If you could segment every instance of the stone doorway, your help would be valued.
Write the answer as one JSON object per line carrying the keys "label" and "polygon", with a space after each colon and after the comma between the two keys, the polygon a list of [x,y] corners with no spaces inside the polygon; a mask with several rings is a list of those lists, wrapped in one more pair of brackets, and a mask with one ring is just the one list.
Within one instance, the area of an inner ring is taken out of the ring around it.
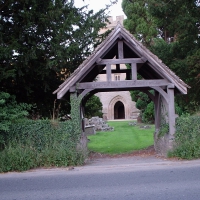
{"label": "stone doorway", "polygon": [[124,104],[120,101],[116,102],[116,103],[114,107],[114,119],[125,119],[125,111]]}

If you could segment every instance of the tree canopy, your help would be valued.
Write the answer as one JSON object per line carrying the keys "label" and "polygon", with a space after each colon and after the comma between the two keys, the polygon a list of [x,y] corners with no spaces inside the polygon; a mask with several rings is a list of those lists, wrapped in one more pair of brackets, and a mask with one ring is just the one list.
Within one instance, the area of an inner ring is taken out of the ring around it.
{"label": "tree canopy", "polygon": [[0,6],[0,68],[0,90],[15,95],[18,102],[24,102],[38,105],[38,109],[48,111],[53,104],[55,97],[52,93],[63,81],[67,77],[74,71],[91,52],[95,46],[99,44],[105,36],[97,34],[101,28],[105,27],[107,16],[105,12],[107,8],[99,10],[96,14],[91,10],[87,11],[86,7],[78,8],[74,7],[74,1],[62,0],[47,0],[43,1],[39,0],[3,0]]}
{"label": "tree canopy", "polygon": [[188,94],[177,98],[179,104],[187,110],[192,111],[199,107],[200,101],[200,91],[199,87],[200,75],[200,7],[200,0],[123,0],[122,6],[123,10],[127,16],[127,18],[124,23],[125,27],[133,34],[166,64],[182,79],[192,88],[188,90]]}
{"label": "tree canopy", "polygon": [[148,46],[151,44],[152,38],[156,37],[158,35],[158,31],[157,31],[153,16],[151,16],[148,10],[148,6],[147,1],[141,0],[129,1],[131,0],[123,0],[122,2],[122,6],[123,10],[127,17],[128,18],[124,20],[124,24],[125,28],[129,30],[136,38],[144,44]]}

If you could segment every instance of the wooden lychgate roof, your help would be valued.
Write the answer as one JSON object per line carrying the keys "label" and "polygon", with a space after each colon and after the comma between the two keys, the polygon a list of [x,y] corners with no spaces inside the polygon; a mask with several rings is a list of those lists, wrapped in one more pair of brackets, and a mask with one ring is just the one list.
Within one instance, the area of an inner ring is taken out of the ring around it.
{"label": "wooden lychgate roof", "polygon": [[[95,90],[95,92],[106,91],[116,91],[136,89],[140,89],[147,90],[158,86],[164,89],[168,87],[174,87],[176,93],[187,94],[187,89],[189,86],[185,83],[171,70],[155,55],[151,52],[144,46],[140,42],[136,40],[134,36],[127,31],[121,24],[118,24],[112,32],[108,36],[82,64],[60,85],[58,89],[53,92],[56,94],[58,99],[64,98],[68,94],[77,90],[82,91],[86,89],[91,90]],[[126,73],[126,80],[117,82],[111,79],[111,73]],[[96,82],[95,79],[99,74],[107,74],[107,82]],[[129,64],[131,68],[127,69],[121,69],[119,64]],[[143,78],[143,80],[137,80],[137,74],[140,74]],[[114,69],[109,66],[116,65],[116,68]]]}

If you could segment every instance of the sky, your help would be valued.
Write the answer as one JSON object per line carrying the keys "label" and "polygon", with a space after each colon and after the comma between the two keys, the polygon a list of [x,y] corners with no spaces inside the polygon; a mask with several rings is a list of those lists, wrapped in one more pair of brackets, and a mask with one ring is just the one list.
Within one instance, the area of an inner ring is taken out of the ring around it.
{"label": "sky", "polygon": [[[105,7],[105,5],[109,3],[109,0],[83,0],[85,1],[81,0],[74,0],[75,4],[75,6],[80,7],[84,5],[89,5],[88,8],[91,9],[92,9],[97,12],[99,9],[100,11],[100,9]],[[122,10],[121,6],[122,0],[118,0],[118,3],[114,5],[110,8],[110,12],[109,15],[115,18],[117,16],[122,15],[126,16],[125,15]]]}

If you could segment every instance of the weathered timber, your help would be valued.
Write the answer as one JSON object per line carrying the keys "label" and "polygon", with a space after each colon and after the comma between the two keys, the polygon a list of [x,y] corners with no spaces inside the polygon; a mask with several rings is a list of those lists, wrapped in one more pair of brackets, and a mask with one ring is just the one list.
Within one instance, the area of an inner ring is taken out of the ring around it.
{"label": "weathered timber", "polygon": [[103,59],[96,62],[98,65],[101,65],[112,64],[110,65],[114,64],[112,65],[117,64],[124,64],[139,63],[144,63],[143,59],[141,58],[126,58],[124,59]]}
{"label": "weathered timber", "polygon": [[112,65],[108,64],[106,66],[107,77],[107,81],[111,81],[111,66]]}
{"label": "weathered timber", "polygon": [[[164,98],[167,103],[169,102],[169,98],[168,95],[161,87],[157,86],[151,86],[151,88],[159,92]],[[169,83],[169,85],[170,85],[170,84]]]}
{"label": "weathered timber", "polygon": [[118,41],[118,55],[119,59],[123,59],[124,57],[123,43],[123,41]]}
{"label": "weathered timber", "polygon": [[132,88],[137,87],[135,88],[142,87],[149,87],[162,86],[166,86],[170,83],[166,80],[162,79],[157,79],[159,80],[133,80],[119,81],[101,82],[92,82],[78,83],[76,87],[76,89],[104,89],[121,88]]}
{"label": "weathered timber", "polygon": [[167,92],[169,99],[168,106],[168,110],[169,126],[169,134],[172,136],[175,132],[175,117],[176,119],[175,111],[174,106],[175,108],[174,101],[174,90],[173,88],[169,88],[168,87]]}
{"label": "weathered timber", "polygon": [[131,68],[132,76],[132,80],[137,80],[137,64],[135,63],[131,63]]}
{"label": "weathered timber", "polygon": [[[112,73],[131,73],[131,69],[111,69]],[[107,73],[106,70],[102,70],[99,74],[106,74]]]}
{"label": "weathered timber", "polygon": [[[81,95],[82,98],[87,94],[93,90],[94,89],[85,89],[87,90],[83,90],[80,95]],[[74,91],[75,91],[75,90],[74,89]]]}

